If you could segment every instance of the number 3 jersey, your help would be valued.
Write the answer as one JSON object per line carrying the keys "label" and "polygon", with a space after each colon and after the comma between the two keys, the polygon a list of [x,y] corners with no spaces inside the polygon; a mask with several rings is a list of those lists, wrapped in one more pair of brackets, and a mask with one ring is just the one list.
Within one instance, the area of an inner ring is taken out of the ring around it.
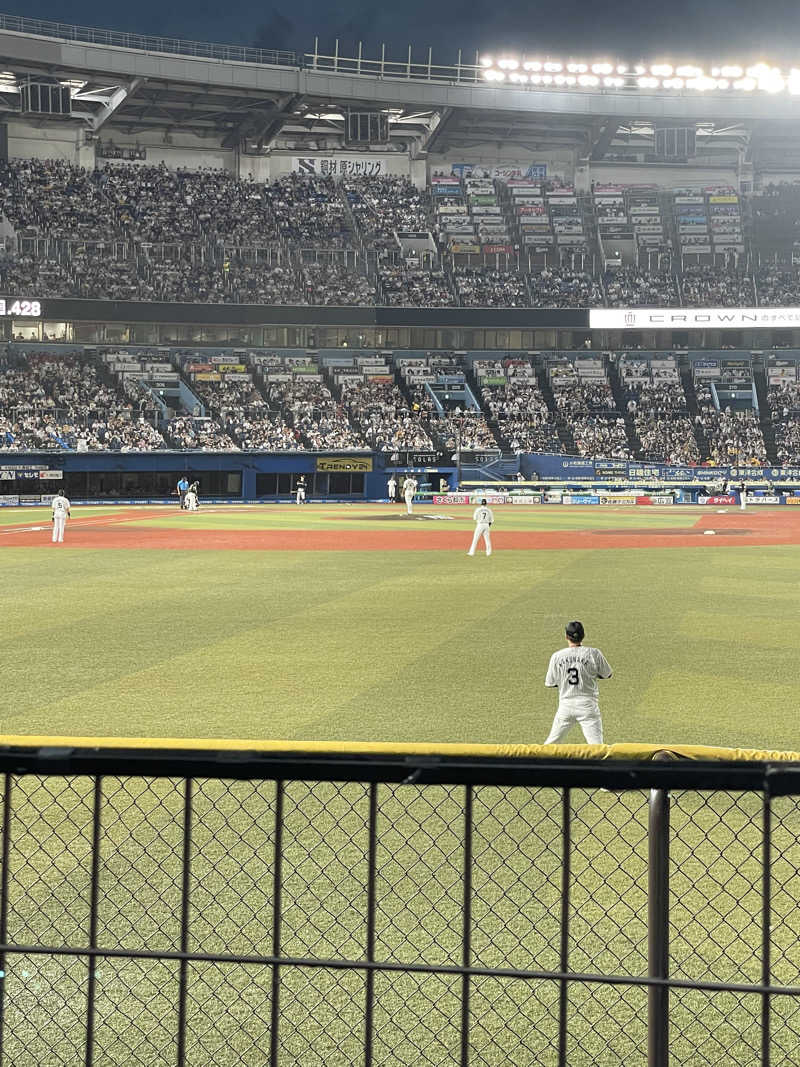
{"label": "number 3 jersey", "polygon": [[598,678],[606,679],[612,676],[611,668],[600,649],[585,646],[565,648],[554,653],[550,660],[545,680],[545,686],[559,688],[560,703],[567,702],[572,705],[596,706],[598,701]]}

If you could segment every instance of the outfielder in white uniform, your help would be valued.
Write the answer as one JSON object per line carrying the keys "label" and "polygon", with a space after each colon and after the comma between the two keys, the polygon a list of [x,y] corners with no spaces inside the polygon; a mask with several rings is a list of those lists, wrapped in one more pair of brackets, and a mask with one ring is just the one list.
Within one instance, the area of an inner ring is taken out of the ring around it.
{"label": "outfielder in white uniform", "polygon": [[65,524],[67,519],[71,513],[71,507],[69,501],[60,490],[54,498],[52,502],[52,543],[63,543],[64,537]]}
{"label": "outfielder in white uniform", "polygon": [[740,498],[740,504],[741,510],[746,510],[747,502],[747,489],[746,485],[742,481],[739,492]]}
{"label": "outfielder in white uniform", "polygon": [[476,526],[472,543],[467,555],[474,556],[478,544],[481,537],[483,537],[485,544],[487,557],[492,554],[492,549],[490,533],[490,528],[493,523],[494,519],[493,513],[487,505],[486,499],[482,499],[480,506],[475,509],[473,516]]}
{"label": "outfielder in white uniform", "polygon": [[554,653],[550,660],[545,681],[545,686],[559,688],[559,704],[550,733],[544,744],[555,744],[562,741],[574,724],[580,725],[587,744],[603,744],[603,729],[598,700],[598,680],[612,677],[611,667],[599,649],[583,646],[584,628],[580,621],[571,621],[566,626],[568,647]]}
{"label": "outfielder in white uniform", "polygon": [[296,504],[299,505],[305,503],[306,497],[306,487],[305,478],[301,477],[296,486]]}
{"label": "outfielder in white uniform", "polygon": [[388,500],[390,503],[395,501],[396,497],[397,484],[394,475],[391,475],[388,481],[387,486]]}
{"label": "outfielder in white uniform", "polygon": [[417,487],[417,482],[415,478],[411,477],[412,478],[406,478],[403,488],[404,497],[407,509],[407,514],[412,514],[412,506],[413,500]]}

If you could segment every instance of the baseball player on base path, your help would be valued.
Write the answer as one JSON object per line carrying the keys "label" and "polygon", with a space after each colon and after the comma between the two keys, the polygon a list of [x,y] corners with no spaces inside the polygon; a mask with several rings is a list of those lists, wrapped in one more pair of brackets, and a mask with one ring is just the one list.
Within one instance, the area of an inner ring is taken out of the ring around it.
{"label": "baseball player on base path", "polygon": [[485,497],[481,502],[480,506],[476,508],[473,515],[473,519],[476,523],[472,544],[467,554],[470,556],[474,556],[480,538],[483,537],[485,544],[487,557],[492,554],[492,549],[490,533],[490,528],[493,523],[494,519],[493,513],[487,505]]}
{"label": "baseball player on base path", "polygon": [[574,724],[580,725],[587,744],[603,744],[603,729],[598,700],[598,680],[612,677],[612,670],[601,650],[582,645],[585,632],[581,621],[571,621],[566,626],[567,647],[553,654],[550,660],[545,680],[545,686],[559,689],[559,706],[545,744],[555,744],[561,742]]}
{"label": "baseball player on base path", "polygon": [[65,496],[60,489],[52,500],[52,543],[63,543],[66,519],[70,516],[71,512],[70,502]]}

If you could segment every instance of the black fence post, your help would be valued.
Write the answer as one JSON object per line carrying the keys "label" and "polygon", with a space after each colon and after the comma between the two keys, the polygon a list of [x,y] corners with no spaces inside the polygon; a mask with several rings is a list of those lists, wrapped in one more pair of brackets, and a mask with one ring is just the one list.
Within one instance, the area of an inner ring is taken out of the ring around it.
{"label": "black fence post", "polygon": [[[0,866],[0,944],[6,945],[7,941],[8,891],[9,887],[10,843],[11,829],[11,797],[12,777],[8,770],[4,776],[2,828],[2,846]],[[6,952],[1,952],[0,957],[0,1015],[0,1065],[3,1061],[5,1028],[5,993],[7,986],[7,968]]]}
{"label": "black fence post", "polygon": [[[771,796],[769,790],[769,777],[765,775],[765,787],[762,814],[763,824],[762,857],[762,965],[761,983],[765,988],[771,985],[771,861],[772,850],[771,831]],[[771,1057],[771,996],[769,992],[762,994],[761,1011],[761,1067],[770,1067]]]}
{"label": "black fence post", "polygon": [[[464,863],[463,886],[462,937],[462,966],[468,969],[472,963],[471,935],[472,931],[472,874],[473,852],[472,844],[473,822],[473,786],[465,785],[464,826]],[[470,975],[465,973],[462,977],[461,1002],[461,1067],[468,1067],[470,1055]]]}
{"label": "black fence post", "polygon": [[[649,856],[648,871],[648,977],[666,979],[669,975],[669,846],[670,820],[669,794],[666,789],[650,789],[649,800],[648,843]],[[648,987],[648,1067],[669,1067],[669,988],[663,984]]]}
{"label": "black fence post", "polygon": [[[89,948],[97,949],[98,931],[99,883],[103,776],[99,774],[94,778],[93,801],[91,860],[90,891]],[[85,1060],[85,1067],[93,1067],[94,1058],[96,992],[96,980],[100,957],[90,954],[87,960],[88,970]]]}
{"label": "black fence post", "polygon": [[[564,787],[562,793],[562,863],[559,966],[562,974],[567,974],[569,961],[569,922],[571,866],[571,800],[569,787]],[[568,1001],[569,985],[567,979],[563,978],[559,980],[559,1012],[558,1067],[567,1067],[568,1015]]]}

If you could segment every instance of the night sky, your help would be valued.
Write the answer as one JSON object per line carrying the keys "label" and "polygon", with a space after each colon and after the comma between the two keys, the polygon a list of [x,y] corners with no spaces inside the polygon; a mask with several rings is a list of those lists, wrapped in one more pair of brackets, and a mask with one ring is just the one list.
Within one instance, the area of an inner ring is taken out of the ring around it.
{"label": "night sky", "polygon": [[499,5],[492,0],[409,0],[381,5],[365,0],[280,0],[273,6],[245,0],[230,0],[220,5],[198,4],[196,0],[141,0],[135,5],[111,5],[100,0],[74,0],[68,5],[47,0],[0,0],[0,10],[6,13],[135,32],[308,51],[312,49],[315,35],[328,49],[338,35],[341,55],[362,39],[366,55],[378,55],[380,42],[385,41],[394,58],[404,58],[409,44],[413,45],[415,58],[426,59],[428,46],[434,47],[434,62],[451,63],[460,47],[465,59],[477,49],[495,54],[505,48],[534,55],[550,54],[560,58],[605,58],[625,60],[730,62],[763,59],[800,67],[800,4],[795,0],[675,0],[635,3],[630,0],[553,0],[549,3],[509,0]]}

